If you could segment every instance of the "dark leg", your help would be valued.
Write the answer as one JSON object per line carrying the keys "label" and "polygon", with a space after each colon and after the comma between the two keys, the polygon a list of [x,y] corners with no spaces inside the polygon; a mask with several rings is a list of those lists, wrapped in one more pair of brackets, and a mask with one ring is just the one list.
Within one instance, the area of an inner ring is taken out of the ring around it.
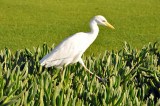
{"label": "dark leg", "polygon": [[61,68],[61,71],[60,73],[62,76],[63,72],[63,68]]}

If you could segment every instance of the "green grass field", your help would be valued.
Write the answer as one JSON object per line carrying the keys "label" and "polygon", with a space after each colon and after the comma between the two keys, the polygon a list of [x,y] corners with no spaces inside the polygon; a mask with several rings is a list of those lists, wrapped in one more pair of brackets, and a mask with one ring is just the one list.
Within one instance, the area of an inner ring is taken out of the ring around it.
{"label": "green grass field", "polygon": [[0,50],[6,47],[10,48],[13,51],[26,48],[32,49],[33,47],[38,45],[42,46],[45,41],[51,48],[52,43],[56,45],[62,41],[62,40],[71,35],[78,32],[86,32],[90,31],[89,24],[90,19],[94,16],[99,14],[105,16],[110,23],[117,29],[113,30],[100,25],[100,31],[99,35],[96,40],[92,45],[86,52],[86,56],[93,52],[93,53],[97,54],[104,53],[105,50],[116,50],[122,48],[122,44],[125,41],[129,42],[133,47],[140,48],[144,45],[148,44],[148,42],[160,41],[160,20],[159,22],[160,16],[159,12],[160,10],[160,0],[91,0],[80,0],[82,1],[74,0],[0,0]]}

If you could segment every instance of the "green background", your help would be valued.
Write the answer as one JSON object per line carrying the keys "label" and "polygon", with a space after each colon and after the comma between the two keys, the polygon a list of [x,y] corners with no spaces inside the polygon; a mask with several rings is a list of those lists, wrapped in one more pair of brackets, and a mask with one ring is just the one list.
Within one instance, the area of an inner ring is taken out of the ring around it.
{"label": "green background", "polygon": [[33,47],[38,45],[42,46],[45,41],[51,48],[52,43],[56,45],[60,43],[64,39],[69,36],[78,32],[90,32],[89,23],[90,19],[96,15],[102,15],[117,29],[113,30],[104,26],[99,26],[100,30],[99,35],[95,41],[88,49],[85,54],[90,55],[91,53],[98,54],[103,54],[105,50],[118,50],[122,48],[122,44],[126,41],[132,45],[132,47],[140,49],[144,45],[148,44],[150,42],[160,41],[160,5],[160,0],[0,0],[0,50],[6,47],[10,48],[13,51],[26,48],[32,49]]}

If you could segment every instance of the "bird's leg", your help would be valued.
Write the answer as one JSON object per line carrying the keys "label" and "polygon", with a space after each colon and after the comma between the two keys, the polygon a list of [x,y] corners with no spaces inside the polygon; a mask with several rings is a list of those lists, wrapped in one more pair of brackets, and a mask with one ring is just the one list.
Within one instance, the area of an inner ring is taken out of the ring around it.
{"label": "bird's leg", "polygon": [[62,75],[63,73],[63,68],[62,66],[60,74]]}
{"label": "bird's leg", "polygon": [[[84,64],[83,60],[81,59],[80,58],[79,62],[84,68],[86,71],[93,75],[93,73],[88,69],[87,68]],[[100,76],[95,75],[96,77],[97,78],[101,81],[105,81],[106,83],[106,80],[99,77]]]}
{"label": "bird's leg", "polygon": [[[93,75],[93,73],[88,69],[87,69],[85,65],[83,66],[86,71]],[[103,79],[96,75],[95,74],[96,78],[97,78],[101,81],[103,81]]]}

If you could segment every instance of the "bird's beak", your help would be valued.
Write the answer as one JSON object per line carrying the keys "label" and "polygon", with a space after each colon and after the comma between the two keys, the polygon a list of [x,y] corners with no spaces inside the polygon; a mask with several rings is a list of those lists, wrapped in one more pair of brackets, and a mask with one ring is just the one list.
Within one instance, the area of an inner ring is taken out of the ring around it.
{"label": "bird's beak", "polygon": [[107,22],[104,22],[106,25],[107,26],[111,28],[111,29],[115,29],[112,25]]}

